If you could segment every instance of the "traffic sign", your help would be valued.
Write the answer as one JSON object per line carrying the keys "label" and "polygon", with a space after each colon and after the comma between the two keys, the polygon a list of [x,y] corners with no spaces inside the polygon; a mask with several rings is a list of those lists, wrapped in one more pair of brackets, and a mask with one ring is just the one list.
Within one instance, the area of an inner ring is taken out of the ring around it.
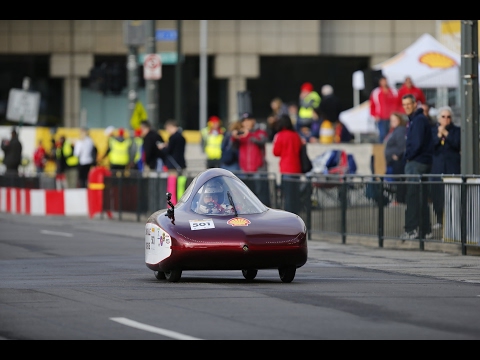
{"label": "traffic sign", "polygon": [[[160,52],[158,53],[157,53],[161,58],[162,65],[169,65],[176,64],[178,60],[178,53],[176,52]],[[142,53],[138,55],[138,62],[142,64],[144,63],[145,58],[146,54]]]}
{"label": "traffic sign", "polygon": [[145,56],[144,63],[144,79],[147,80],[157,80],[161,79],[162,75],[161,67],[162,65],[161,59],[159,55],[157,54],[148,54]]}
{"label": "traffic sign", "polygon": [[40,93],[38,92],[11,88],[9,94],[6,117],[8,120],[15,121],[32,124],[36,124],[38,120],[38,114],[40,102]]}
{"label": "traffic sign", "polygon": [[156,32],[156,40],[159,41],[177,41],[177,30],[173,29],[157,29]]}
{"label": "traffic sign", "polygon": [[142,102],[137,100],[132,116],[130,120],[130,124],[133,130],[134,129],[138,129],[140,126],[141,121],[146,120],[148,120],[148,115],[142,103]]}

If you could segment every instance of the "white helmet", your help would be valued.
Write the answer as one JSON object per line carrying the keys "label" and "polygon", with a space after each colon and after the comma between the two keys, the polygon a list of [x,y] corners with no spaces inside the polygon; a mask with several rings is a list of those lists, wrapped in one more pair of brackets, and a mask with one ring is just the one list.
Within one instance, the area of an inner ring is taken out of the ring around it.
{"label": "white helmet", "polygon": [[205,188],[204,193],[207,194],[220,193],[218,194],[223,193],[223,186],[217,181],[209,181],[206,185],[205,183]]}

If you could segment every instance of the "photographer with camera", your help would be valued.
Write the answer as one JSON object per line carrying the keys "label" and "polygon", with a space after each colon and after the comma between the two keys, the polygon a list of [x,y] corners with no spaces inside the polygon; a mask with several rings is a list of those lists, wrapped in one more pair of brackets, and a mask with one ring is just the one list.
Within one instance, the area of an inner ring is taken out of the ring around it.
{"label": "photographer with camera", "polygon": [[224,135],[221,148],[222,150],[221,163],[220,167],[224,169],[236,172],[240,171],[239,158],[239,146],[233,137],[233,135],[239,135],[243,134],[242,127],[242,120],[238,120],[231,123],[227,131]]}

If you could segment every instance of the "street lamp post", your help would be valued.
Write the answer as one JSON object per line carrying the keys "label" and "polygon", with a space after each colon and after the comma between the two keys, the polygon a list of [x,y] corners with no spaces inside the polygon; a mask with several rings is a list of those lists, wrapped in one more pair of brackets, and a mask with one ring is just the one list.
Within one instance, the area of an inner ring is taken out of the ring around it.
{"label": "street lamp post", "polygon": [[208,20],[200,20],[200,90],[200,106],[199,110],[200,116],[199,123],[200,129],[205,128],[207,121],[207,107],[208,99],[207,88],[208,90],[207,83],[207,38]]}
{"label": "street lamp post", "polygon": [[461,20],[461,55],[461,72],[460,93],[464,96],[461,106],[461,118],[462,122],[461,127],[461,171],[463,175],[476,175],[480,174],[479,147],[479,92],[478,69],[478,20]]}
{"label": "street lamp post", "polygon": [[[148,116],[150,121],[153,126],[159,128],[160,126],[159,119],[159,115],[158,96],[159,92],[158,88],[159,84],[158,80],[146,80],[147,109]],[[146,54],[156,54],[156,20],[147,20],[146,43]]]}

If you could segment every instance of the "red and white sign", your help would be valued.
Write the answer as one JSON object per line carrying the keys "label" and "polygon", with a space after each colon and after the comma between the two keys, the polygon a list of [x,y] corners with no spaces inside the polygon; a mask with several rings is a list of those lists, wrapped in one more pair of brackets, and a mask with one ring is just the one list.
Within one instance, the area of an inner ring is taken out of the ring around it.
{"label": "red and white sign", "polygon": [[161,57],[157,54],[148,54],[145,56],[144,63],[144,79],[147,80],[157,80],[161,79],[162,75],[162,70],[161,72],[162,66]]}

